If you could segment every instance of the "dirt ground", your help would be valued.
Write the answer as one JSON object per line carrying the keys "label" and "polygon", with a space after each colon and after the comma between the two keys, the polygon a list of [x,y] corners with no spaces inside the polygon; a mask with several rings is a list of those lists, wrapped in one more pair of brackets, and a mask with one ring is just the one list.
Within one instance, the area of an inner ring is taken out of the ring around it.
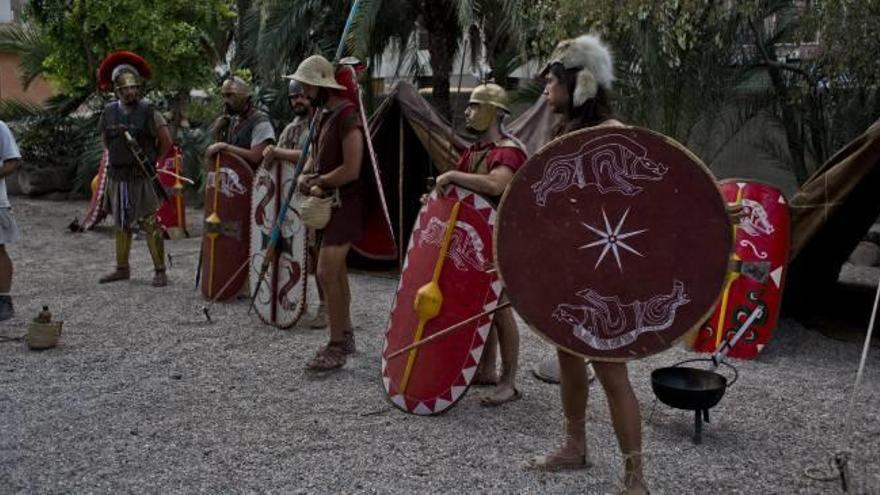
{"label": "dirt ground", "polygon": [[[15,264],[14,299],[18,317],[0,325],[0,337],[17,337],[44,303],[65,326],[61,346],[44,352],[29,351],[21,341],[0,342],[0,493],[173,493],[192,492],[357,493],[616,493],[620,486],[621,462],[601,387],[592,386],[589,408],[588,439],[593,468],[563,475],[522,470],[525,460],[553,448],[561,438],[562,420],[557,388],[534,380],[528,371],[552,350],[522,324],[521,400],[493,410],[479,406],[480,389],[471,389],[458,405],[438,417],[418,417],[398,411],[387,401],[379,378],[382,338],[397,280],[385,274],[359,272],[352,275],[353,309],[359,352],[337,373],[318,375],[304,371],[304,363],[326,339],[325,332],[298,328],[284,332],[261,324],[242,301],[212,307],[213,324],[201,316],[202,301],[193,285],[199,238],[166,243],[174,258],[167,289],[150,287],[151,266],[144,241],[133,243],[133,281],[99,286],[96,279],[113,266],[113,241],[108,229],[78,235],[64,231],[68,221],[85,211],[85,202],[54,202],[13,198],[16,216],[24,233],[24,241],[8,247]],[[856,493],[880,493],[880,352],[873,346],[852,410],[849,401],[862,348],[860,339],[837,339],[786,318],[759,360],[734,362],[740,376],[712,412],[702,445],[692,444],[693,414],[656,403],[649,383],[650,370],[694,356],[680,347],[630,364],[631,377],[643,411],[647,479],[654,493],[839,493],[840,482],[814,480],[804,474],[808,467],[827,469],[831,454],[843,448],[850,450],[850,486]],[[190,222],[200,224],[200,212],[190,211]]]}

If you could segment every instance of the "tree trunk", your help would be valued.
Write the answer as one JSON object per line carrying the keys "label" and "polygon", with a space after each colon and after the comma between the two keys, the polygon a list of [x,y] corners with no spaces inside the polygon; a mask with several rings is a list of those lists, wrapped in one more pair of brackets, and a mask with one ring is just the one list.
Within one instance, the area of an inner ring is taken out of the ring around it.
{"label": "tree trunk", "polygon": [[173,141],[177,142],[182,128],[188,128],[189,126],[188,116],[186,114],[186,107],[189,101],[189,91],[185,89],[179,89],[171,99],[171,106],[172,116],[170,130]]}
{"label": "tree trunk", "polygon": [[781,111],[783,124],[786,133],[788,150],[790,154],[792,170],[799,185],[803,184],[808,177],[805,159],[805,150],[803,138],[803,122],[799,120],[795,108],[788,100],[788,87],[785,82],[782,71],[776,64],[777,58],[775,48],[772,42],[767,42],[756,24],[755,19],[750,19],[749,23],[759,55],[763,60],[770,78],[776,99]]}
{"label": "tree trunk", "polygon": [[450,100],[450,76],[453,71],[454,57],[457,51],[461,30],[458,24],[454,2],[447,0],[428,0],[423,3],[423,11],[425,27],[428,32],[428,47],[430,54],[430,61],[432,72],[433,104],[438,111],[449,120],[452,115],[452,106]]}

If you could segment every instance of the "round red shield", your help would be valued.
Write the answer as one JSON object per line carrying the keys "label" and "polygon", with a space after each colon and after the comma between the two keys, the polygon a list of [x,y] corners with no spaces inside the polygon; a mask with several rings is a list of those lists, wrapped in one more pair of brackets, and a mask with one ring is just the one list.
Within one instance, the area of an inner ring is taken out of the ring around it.
{"label": "round red shield", "polygon": [[578,131],[554,140],[529,159],[511,183],[502,200],[495,229],[497,266],[513,306],[537,333],[564,350],[594,359],[619,361],[639,358],[665,350],[681,336],[706,320],[722,290],[732,246],[732,229],[726,206],[708,169],[681,145],[660,134],[634,127],[608,127]]}

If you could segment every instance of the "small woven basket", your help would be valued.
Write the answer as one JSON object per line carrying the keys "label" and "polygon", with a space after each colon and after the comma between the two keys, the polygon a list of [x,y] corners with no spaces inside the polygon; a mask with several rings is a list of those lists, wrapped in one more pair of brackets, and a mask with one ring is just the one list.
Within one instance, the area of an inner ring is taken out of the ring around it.
{"label": "small woven basket", "polygon": [[27,342],[29,348],[36,350],[48,349],[54,347],[58,344],[61,334],[63,321],[59,321],[44,323],[32,321],[28,323]]}
{"label": "small woven basket", "polygon": [[306,227],[316,230],[321,230],[328,224],[332,214],[332,208],[340,205],[340,201],[338,189],[336,189],[332,195],[324,197],[310,195],[300,198],[299,204],[301,220]]}

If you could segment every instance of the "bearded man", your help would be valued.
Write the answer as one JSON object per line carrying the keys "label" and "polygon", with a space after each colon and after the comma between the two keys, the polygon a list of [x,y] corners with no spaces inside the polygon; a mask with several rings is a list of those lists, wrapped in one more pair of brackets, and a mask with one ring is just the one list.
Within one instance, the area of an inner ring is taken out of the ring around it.
{"label": "bearded man", "polygon": [[216,154],[222,151],[236,155],[244,159],[254,170],[261,164],[265,147],[275,142],[275,133],[268,116],[253,106],[251,86],[240,77],[234,76],[224,81],[221,90],[226,114],[218,118],[213,125],[213,137],[214,143],[209,146],[206,153],[210,163]]}
{"label": "bearded man", "polygon": [[112,215],[115,225],[116,270],[100,278],[99,283],[106,283],[130,279],[129,257],[133,228],[139,223],[145,231],[147,244],[154,266],[153,287],[167,286],[163,235],[157,220],[156,212],[161,202],[154,184],[156,158],[166,154],[172,145],[172,139],[165,120],[150,101],[142,97],[143,80],[151,76],[150,67],[143,58],[131,52],[114,52],[106,57],[99,68],[99,88],[105,91],[113,87],[117,100],[106,105],[100,118],[98,127],[108,158],[108,183],[102,207]]}

